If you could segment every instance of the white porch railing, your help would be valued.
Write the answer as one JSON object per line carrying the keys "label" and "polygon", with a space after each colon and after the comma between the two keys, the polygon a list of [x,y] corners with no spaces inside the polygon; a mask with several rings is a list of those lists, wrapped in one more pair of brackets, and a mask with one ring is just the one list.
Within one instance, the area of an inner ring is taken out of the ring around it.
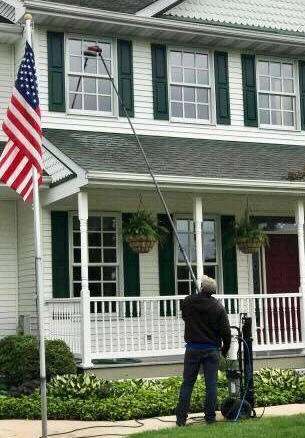
{"label": "white porch railing", "polygon": [[[184,324],[181,314],[181,303],[184,296],[175,296],[161,297],[154,297],[90,298],[88,304],[90,306],[91,324],[86,328],[85,339],[91,340],[91,360],[96,359],[156,356],[182,354],[184,350]],[[245,313],[252,317],[253,325],[254,351],[295,349],[304,347],[304,342],[301,326],[301,294],[297,293],[286,295],[221,295],[215,296],[225,305],[232,325],[239,325],[239,313]],[[63,339],[70,347],[75,355],[81,355],[81,344],[82,328],[80,299],[54,299],[47,302],[49,318],[49,332],[48,337],[52,339]]]}

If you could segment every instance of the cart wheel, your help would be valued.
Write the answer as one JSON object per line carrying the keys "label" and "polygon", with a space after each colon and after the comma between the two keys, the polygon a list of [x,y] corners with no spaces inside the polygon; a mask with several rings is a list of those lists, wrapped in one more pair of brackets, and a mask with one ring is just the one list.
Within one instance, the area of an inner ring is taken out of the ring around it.
{"label": "cart wheel", "polygon": [[239,415],[238,419],[245,420],[245,419],[249,419],[251,416],[252,408],[251,406],[248,402],[244,400],[241,408],[240,408],[241,404],[241,400],[236,398],[230,397],[228,397],[228,398],[224,400],[221,406],[221,412],[224,417],[229,420],[234,420],[236,417],[240,409]]}

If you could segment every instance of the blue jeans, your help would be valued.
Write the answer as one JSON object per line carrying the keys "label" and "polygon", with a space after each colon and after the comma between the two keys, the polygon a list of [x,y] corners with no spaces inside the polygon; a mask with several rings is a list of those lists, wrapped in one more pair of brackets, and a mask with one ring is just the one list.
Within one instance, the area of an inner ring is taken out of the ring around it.
{"label": "blue jeans", "polygon": [[177,421],[186,421],[190,406],[192,392],[202,363],[206,389],[206,398],[203,409],[206,421],[211,421],[215,420],[216,414],[215,412],[217,399],[217,381],[220,355],[219,351],[215,349],[187,349],[185,353],[184,364],[183,382],[181,386],[177,411]]}

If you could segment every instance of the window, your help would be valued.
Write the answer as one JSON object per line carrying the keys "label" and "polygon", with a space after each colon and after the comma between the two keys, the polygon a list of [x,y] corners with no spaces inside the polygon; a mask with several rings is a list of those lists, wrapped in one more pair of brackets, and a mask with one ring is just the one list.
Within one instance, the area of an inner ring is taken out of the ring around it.
{"label": "window", "polygon": [[197,120],[203,123],[210,123],[211,119],[211,80],[209,55],[207,53],[195,51],[183,51],[171,50],[169,54],[170,73],[170,103],[171,117],[174,119],[184,119]]}
{"label": "window", "polygon": [[281,127],[291,129],[296,128],[296,93],[295,66],[293,62],[280,62],[260,60],[258,62],[258,98],[259,120],[260,126],[271,127]]}
{"label": "window", "polygon": [[91,57],[86,55],[86,51],[88,47],[97,45],[101,47],[103,52],[103,56],[106,64],[112,76],[113,74],[113,66],[112,43],[98,40],[86,40],[69,38],[67,42],[68,48],[68,59],[67,63],[68,79],[68,90],[69,94],[68,99],[70,110],[92,112],[98,112],[107,115],[113,115],[113,104],[112,87],[105,68],[101,60],[95,56]]}
{"label": "window", "polygon": [[[99,214],[89,216],[88,222],[89,276],[89,288],[91,297],[112,297],[118,295],[119,285],[119,266],[118,243],[118,217],[113,215]],[[80,228],[78,216],[73,216],[72,221],[72,259],[73,297],[79,297],[81,290],[81,253]]]}
{"label": "window", "polygon": [[[218,247],[219,243],[217,240],[218,230],[217,221],[214,217],[210,219],[205,219],[203,223],[203,249],[204,273],[212,278],[216,279],[219,289],[221,288],[219,283],[220,279],[219,252]],[[177,217],[176,224],[179,237],[196,275],[196,245],[194,223],[192,219]],[[188,269],[180,250],[176,246],[176,271],[177,293],[180,295],[186,295],[191,293],[192,289],[192,280]]]}

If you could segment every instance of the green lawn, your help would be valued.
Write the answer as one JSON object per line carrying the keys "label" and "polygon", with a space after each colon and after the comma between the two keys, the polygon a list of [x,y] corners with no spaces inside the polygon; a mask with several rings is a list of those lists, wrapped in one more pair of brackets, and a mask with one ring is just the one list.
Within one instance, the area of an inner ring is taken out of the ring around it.
{"label": "green lawn", "polygon": [[298,415],[298,416],[258,419],[241,422],[237,424],[227,423],[219,423],[215,425],[208,426],[204,425],[194,425],[178,428],[164,429],[160,431],[137,434],[137,438],[190,438],[276,438],[305,438],[305,415]]}

